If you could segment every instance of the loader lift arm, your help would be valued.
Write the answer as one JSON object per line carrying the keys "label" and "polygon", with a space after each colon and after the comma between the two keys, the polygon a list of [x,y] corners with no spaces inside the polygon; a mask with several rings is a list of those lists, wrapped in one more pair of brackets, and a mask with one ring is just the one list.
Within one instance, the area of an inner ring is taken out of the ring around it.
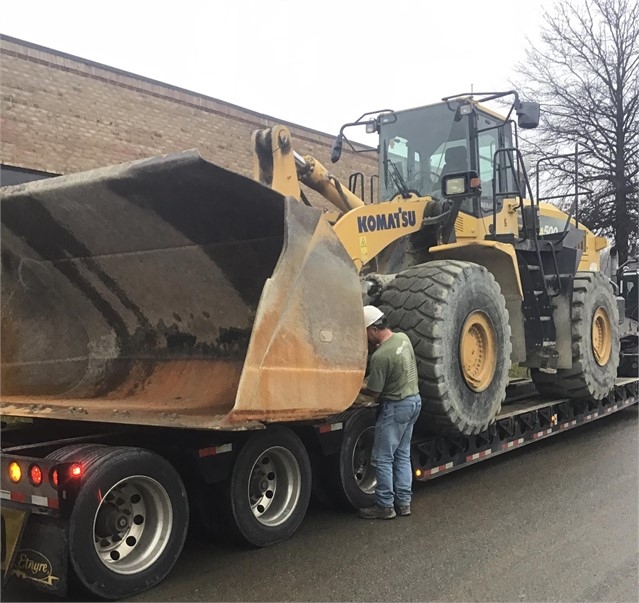
{"label": "loader lift arm", "polygon": [[366,204],[346,187],[313,156],[301,156],[292,148],[290,131],[284,126],[280,125],[272,128],[254,131],[252,139],[254,153],[253,176],[258,182],[305,203],[305,197],[300,187],[300,182],[319,193],[337,209],[338,213],[325,215],[332,224],[336,233],[359,271],[385,248],[398,239],[421,230],[426,224],[434,226],[431,218],[424,220],[426,207],[432,202],[432,197],[420,197],[414,192],[407,192],[388,202],[377,204]]}

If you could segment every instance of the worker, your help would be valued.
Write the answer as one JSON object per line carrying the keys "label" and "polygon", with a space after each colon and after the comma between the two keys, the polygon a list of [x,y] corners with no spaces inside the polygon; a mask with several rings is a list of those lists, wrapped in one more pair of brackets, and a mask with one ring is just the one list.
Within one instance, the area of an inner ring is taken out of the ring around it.
{"label": "worker", "polygon": [[421,399],[419,395],[417,369],[413,347],[407,335],[393,332],[388,326],[387,318],[379,308],[365,305],[364,312],[367,339],[375,349],[371,357],[368,377],[361,392],[374,398],[380,405],[375,427],[371,464],[375,468],[377,480],[375,492],[376,506],[359,510],[359,516],[366,519],[392,519],[397,516],[410,516],[412,473],[410,458],[410,446],[413,428],[421,410]]}

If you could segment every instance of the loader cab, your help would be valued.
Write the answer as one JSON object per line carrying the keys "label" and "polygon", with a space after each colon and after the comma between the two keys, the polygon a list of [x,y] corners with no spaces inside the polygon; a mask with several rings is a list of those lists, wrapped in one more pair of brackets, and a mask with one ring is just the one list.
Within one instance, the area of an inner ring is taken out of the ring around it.
{"label": "loader cab", "polygon": [[625,307],[626,317],[639,322],[639,265],[637,260],[630,260],[618,270],[617,278],[620,295],[625,299]]}
{"label": "loader cab", "polygon": [[[448,174],[473,170],[479,174],[482,184],[481,195],[463,202],[459,211],[478,217],[493,212],[493,195],[495,183],[498,191],[512,191],[515,186],[515,171],[512,167],[512,154],[505,150],[513,147],[513,137],[510,123],[464,99],[451,102],[445,102],[380,116],[379,122],[380,142],[380,201],[388,200],[407,190],[421,196],[430,196],[441,199],[441,187],[442,177]],[[499,211],[503,197],[498,194],[495,198],[495,209]]]}

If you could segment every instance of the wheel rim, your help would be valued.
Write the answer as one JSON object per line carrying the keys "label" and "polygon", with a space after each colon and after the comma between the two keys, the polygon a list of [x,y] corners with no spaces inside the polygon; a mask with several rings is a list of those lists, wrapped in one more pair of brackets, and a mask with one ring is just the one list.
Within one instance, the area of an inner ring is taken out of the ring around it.
{"label": "wheel rim", "polygon": [[295,510],[300,496],[301,486],[301,472],[296,458],[288,449],[281,447],[271,447],[262,453],[252,467],[249,480],[249,501],[253,515],[261,524],[271,527],[280,525],[289,519]]}
{"label": "wheel rim", "polygon": [[173,514],[170,498],[163,486],[155,480],[146,476],[137,475],[122,480],[113,486],[102,498],[94,517],[93,528],[95,550],[103,564],[113,571],[120,574],[132,574],[139,573],[153,564],[166,548],[172,530]]}
{"label": "wheel rim", "polygon": [[352,457],[352,465],[353,476],[357,485],[361,491],[367,494],[373,494],[377,482],[375,471],[371,463],[371,459],[374,437],[374,427],[372,426],[362,431],[354,445]]}
{"label": "wheel rim", "polygon": [[462,373],[466,383],[470,389],[476,392],[484,391],[491,384],[496,368],[496,338],[493,326],[488,316],[483,311],[474,311],[467,317],[462,329],[460,341],[460,357]]}
{"label": "wheel rim", "polygon": [[604,307],[598,307],[594,314],[592,324],[592,348],[596,362],[601,366],[605,365],[608,361],[611,355],[612,349],[612,328],[608,314]]}

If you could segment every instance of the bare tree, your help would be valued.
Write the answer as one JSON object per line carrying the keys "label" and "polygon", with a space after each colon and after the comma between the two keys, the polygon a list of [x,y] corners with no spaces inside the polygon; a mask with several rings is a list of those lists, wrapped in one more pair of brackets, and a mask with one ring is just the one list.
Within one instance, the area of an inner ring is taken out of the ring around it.
{"label": "bare tree", "polygon": [[[637,242],[639,168],[639,0],[570,0],[557,2],[551,11],[544,11],[540,45],[530,45],[525,61],[517,67],[518,81],[515,85],[525,96],[542,103],[542,120],[538,129],[528,141],[534,158],[575,152],[575,143],[580,152],[578,176],[580,197],[579,219],[593,231],[613,237],[619,256],[619,263],[626,261],[630,249]],[[568,192],[574,185],[575,166],[571,159],[565,158],[546,161],[545,190]]]}

